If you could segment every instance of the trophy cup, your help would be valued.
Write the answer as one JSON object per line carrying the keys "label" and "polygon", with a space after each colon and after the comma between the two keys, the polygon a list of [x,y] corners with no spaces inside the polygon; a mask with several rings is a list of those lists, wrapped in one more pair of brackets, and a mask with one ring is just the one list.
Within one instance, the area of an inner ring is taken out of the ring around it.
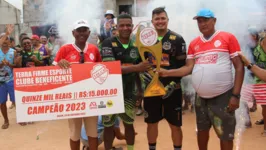
{"label": "trophy cup", "polygon": [[[159,76],[157,72],[158,71],[160,70],[161,61],[162,57],[162,45],[161,41],[157,43],[158,35],[155,29],[149,27],[149,24],[148,25],[148,27],[143,28],[143,26],[143,25],[138,28],[136,36],[136,45],[138,48],[142,61],[146,61],[144,54],[147,52],[151,54],[155,59],[156,69],[155,67],[156,73],[155,73],[153,69],[148,70],[148,73],[152,78],[151,82],[148,84],[146,88],[144,93],[144,97],[162,96],[166,94],[166,92],[164,86],[159,80]],[[141,27],[144,29],[141,30]]]}

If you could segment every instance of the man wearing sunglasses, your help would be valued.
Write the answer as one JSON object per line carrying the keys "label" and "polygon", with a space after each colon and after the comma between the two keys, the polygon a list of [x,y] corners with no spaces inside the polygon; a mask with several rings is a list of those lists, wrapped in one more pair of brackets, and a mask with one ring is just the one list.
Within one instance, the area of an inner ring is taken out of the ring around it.
{"label": "man wearing sunglasses", "polygon": [[43,62],[40,54],[37,50],[37,52],[33,52],[32,47],[31,39],[28,37],[26,37],[21,40],[22,46],[22,50],[19,57],[18,58],[18,62],[17,62],[18,67],[22,67],[23,68],[28,67],[43,66]]}
{"label": "man wearing sunglasses", "polygon": [[[69,68],[71,64],[76,63],[81,63],[102,62],[101,57],[98,48],[92,44],[90,44],[86,43],[87,40],[90,34],[90,29],[89,25],[86,20],[78,20],[74,25],[74,27],[72,33],[75,39],[75,43],[71,44],[67,44],[61,47],[56,55],[55,59],[54,60],[53,65],[57,65],[64,69]],[[98,118],[96,115],[95,117],[77,118],[68,120],[69,124],[70,134],[70,144],[71,150],[80,150],[80,136],[82,124],[82,120],[84,121],[84,125],[86,130],[86,134],[87,134],[90,147],[90,150],[97,150],[98,146],[97,129],[97,124]]]}

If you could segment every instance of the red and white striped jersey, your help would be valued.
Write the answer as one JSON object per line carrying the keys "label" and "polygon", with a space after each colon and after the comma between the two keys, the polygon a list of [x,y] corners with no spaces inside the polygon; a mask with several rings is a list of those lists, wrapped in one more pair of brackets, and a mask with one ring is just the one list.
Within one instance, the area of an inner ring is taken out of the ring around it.
{"label": "red and white striped jersey", "polygon": [[188,51],[187,59],[195,59],[195,63],[192,74],[192,83],[197,93],[200,97],[207,98],[211,98],[215,97],[224,93],[232,88],[234,83],[233,79],[232,68],[232,63],[231,58],[238,56],[238,51],[240,51],[240,46],[235,36],[227,32],[220,31],[216,31],[207,41],[202,35],[193,40],[190,44]]}

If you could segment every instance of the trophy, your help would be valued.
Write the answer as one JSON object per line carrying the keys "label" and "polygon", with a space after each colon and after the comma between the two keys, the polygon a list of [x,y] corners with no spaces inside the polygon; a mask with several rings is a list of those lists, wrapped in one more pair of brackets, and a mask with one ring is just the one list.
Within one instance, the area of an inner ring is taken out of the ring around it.
{"label": "trophy", "polygon": [[156,71],[155,73],[153,69],[148,70],[148,73],[151,78],[152,78],[150,82],[147,86],[144,93],[144,97],[162,96],[166,94],[165,88],[163,84],[159,81],[159,76],[157,72],[160,70],[161,61],[162,57],[162,43],[161,41],[157,43],[158,35],[155,29],[149,27],[149,22],[147,27],[146,27],[142,25],[139,26],[137,31],[136,38],[136,45],[139,51],[142,61],[146,61],[146,59],[144,55],[145,53],[146,52],[151,53],[154,58],[154,59],[156,67],[155,69]]}

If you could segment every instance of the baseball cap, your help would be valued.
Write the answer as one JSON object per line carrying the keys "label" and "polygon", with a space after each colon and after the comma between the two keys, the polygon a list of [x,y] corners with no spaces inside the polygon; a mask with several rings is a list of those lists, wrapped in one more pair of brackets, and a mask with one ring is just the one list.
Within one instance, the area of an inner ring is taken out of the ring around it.
{"label": "baseball cap", "polygon": [[198,15],[193,18],[195,20],[200,17],[207,18],[215,18],[214,13],[209,9],[202,9],[196,14]]}
{"label": "baseball cap", "polygon": [[39,36],[37,35],[32,35],[31,39],[34,40],[40,40]]}
{"label": "baseball cap", "polygon": [[74,23],[74,27],[73,30],[75,30],[81,27],[85,27],[90,28],[90,27],[87,21],[83,19],[79,20]]}

